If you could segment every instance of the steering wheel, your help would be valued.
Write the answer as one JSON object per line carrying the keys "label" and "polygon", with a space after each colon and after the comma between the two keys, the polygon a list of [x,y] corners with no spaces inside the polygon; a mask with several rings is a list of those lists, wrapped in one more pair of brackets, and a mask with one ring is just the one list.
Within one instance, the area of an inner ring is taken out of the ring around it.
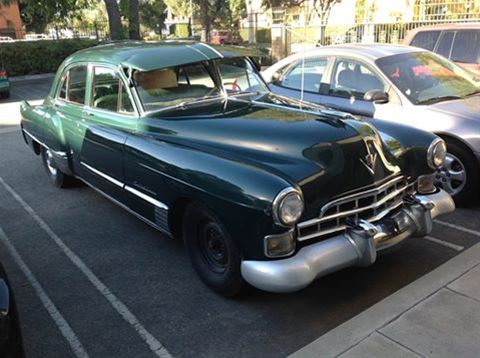
{"label": "steering wheel", "polygon": [[232,89],[231,90],[235,92],[239,91],[243,91],[242,90],[238,84],[237,85],[237,80],[236,80],[232,82],[225,82],[224,85],[225,86],[231,85],[232,87]]}

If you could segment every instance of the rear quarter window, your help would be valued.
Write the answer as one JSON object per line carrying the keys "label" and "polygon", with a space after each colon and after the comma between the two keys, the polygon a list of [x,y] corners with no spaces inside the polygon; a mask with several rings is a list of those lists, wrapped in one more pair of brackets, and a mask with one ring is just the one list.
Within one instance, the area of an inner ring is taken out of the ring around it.
{"label": "rear quarter window", "polygon": [[456,62],[467,63],[479,63],[480,45],[480,30],[463,30],[457,32],[452,49],[451,60]]}
{"label": "rear quarter window", "polygon": [[420,31],[415,35],[410,44],[412,46],[423,48],[428,50],[433,51],[434,48],[440,34],[440,31]]}

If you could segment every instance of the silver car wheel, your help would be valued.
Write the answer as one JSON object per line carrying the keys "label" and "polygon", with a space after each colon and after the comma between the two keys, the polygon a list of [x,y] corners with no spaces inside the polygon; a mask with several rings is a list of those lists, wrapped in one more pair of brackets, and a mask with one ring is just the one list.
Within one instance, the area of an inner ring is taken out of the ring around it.
{"label": "silver car wheel", "polygon": [[58,170],[55,165],[51,151],[48,149],[47,148],[45,153],[46,155],[46,162],[48,170],[52,176],[56,176]]}
{"label": "silver car wheel", "polygon": [[436,183],[451,195],[455,195],[461,192],[465,186],[467,179],[467,175],[465,167],[461,160],[457,157],[451,153],[447,153],[444,164],[438,171],[436,177]]}

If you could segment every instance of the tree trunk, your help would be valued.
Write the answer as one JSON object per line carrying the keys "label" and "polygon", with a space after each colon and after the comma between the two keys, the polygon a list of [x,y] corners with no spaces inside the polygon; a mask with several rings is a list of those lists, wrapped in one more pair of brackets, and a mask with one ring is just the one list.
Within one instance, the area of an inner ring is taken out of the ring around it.
{"label": "tree trunk", "polygon": [[122,27],[120,13],[117,1],[115,0],[104,0],[109,20],[109,24],[110,38],[112,40],[117,40],[122,39]]}
{"label": "tree trunk", "polygon": [[136,40],[140,40],[140,34],[139,13],[139,4],[138,0],[129,0],[129,38],[132,39]]}
{"label": "tree trunk", "polygon": [[200,18],[202,27],[201,32],[201,41],[204,42],[208,42],[210,37],[211,20],[210,17],[208,0],[201,0],[199,6],[200,4]]}

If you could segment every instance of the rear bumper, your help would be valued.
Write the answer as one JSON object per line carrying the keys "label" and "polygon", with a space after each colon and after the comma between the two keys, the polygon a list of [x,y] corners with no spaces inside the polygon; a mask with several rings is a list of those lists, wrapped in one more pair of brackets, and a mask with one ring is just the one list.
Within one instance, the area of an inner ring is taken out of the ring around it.
{"label": "rear bumper", "polygon": [[306,287],[317,278],[350,266],[367,266],[375,263],[377,252],[396,245],[410,236],[418,237],[427,235],[432,229],[433,219],[440,215],[451,212],[456,208],[452,199],[444,190],[440,190],[436,193],[429,195],[417,195],[399,211],[373,224],[366,222],[361,222],[355,227],[350,228],[344,233],[328,239],[302,248],[293,257],[272,261],[243,261],[241,267],[242,275],[247,282],[260,289],[273,292],[292,292]]}

